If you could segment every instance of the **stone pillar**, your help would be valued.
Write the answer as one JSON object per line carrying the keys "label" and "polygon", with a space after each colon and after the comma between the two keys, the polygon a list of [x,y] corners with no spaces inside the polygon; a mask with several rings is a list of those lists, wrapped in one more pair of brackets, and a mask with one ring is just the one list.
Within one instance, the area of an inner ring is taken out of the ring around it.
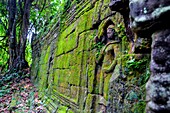
{"label": "stone pillar", "polygon": [[149,81],[147,82],[146,89],[146,99],[147,103],[146,108],[146,113],[170,113],[170,0],[130,0],[129,5],[130,9],[131,27],[134,32],[140,37],[143,37],[152,38],[151,63],[150,62],[151,75]]}

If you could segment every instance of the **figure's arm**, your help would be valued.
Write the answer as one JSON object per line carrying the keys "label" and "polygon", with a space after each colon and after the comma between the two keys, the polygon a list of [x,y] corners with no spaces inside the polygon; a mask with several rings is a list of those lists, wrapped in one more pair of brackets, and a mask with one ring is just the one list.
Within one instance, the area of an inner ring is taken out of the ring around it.
{"label": "figure's arm", "polygon": [[113,60],[112,64],[109,66],[110,67],[102,70],[106,73],[109,73],[114,71],[115,67],[117,64],[117,58],[114,59],[116,60]]}
{"label": "figure's arm", "polygon": [[115,57],[110,66],[109,67],[109,68],[102,70],[106,73],[109,73],[114,71],[115,67],[117,64],[117,60],[119,56],[118,53],[119,53],[118,46],[117,44],[115,47],[114,45],[114,49]]}

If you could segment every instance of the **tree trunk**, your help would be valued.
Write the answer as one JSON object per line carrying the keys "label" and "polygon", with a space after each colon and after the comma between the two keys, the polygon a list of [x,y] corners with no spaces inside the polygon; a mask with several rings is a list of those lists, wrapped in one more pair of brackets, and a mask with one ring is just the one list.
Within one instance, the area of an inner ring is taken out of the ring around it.
{"label": "tree trunk", "polygon": [[21,32],[20,43],[20,47],[19,54],[20,64],[19,62],[20,66],[19,69],[20,67],[20,69],[28,67],[28,64],[26,60],[25,59],[25,54],[26,44],[28,32],[29,24],[30,11],[31,5],[31,0],[24,0],[24,10],[23,8],[24,12],[23,10],[22,25]]}
{"label": "tree trunk", "polygon": [[[17,14],[16,0],[8,0],[9,18],[9,27],[8,31],[9,35],[9,51],[10,59],[9,66],[10,70],[15,68],[15,69],[19,70],[17,69],[21,70],[28,67],[28,63],[25,59],[25,53],[27,37],[28,33],[29,23],[30,11],[32,0],[28,0],[20,1],[19,2],[23,2],[23,5],[24,6],[20,6],[21,18],[20,18],[22,22],[21,25],[20,29],[21,29],[18,43],[17,45],[16,36],[16,22],[17,18],[15,17],[18,17]],[[21,5],[22,3],[20,4]]]}
{"label": "tree trunk", "polygon": [[9,63],[9,67],[10,69],[13,68],[14,64],[14,62],[17,56],[16,53],[16,0],[10,0],[8,1],[9,19],[9,26],[8,30],[9,42],[9,54],[10,58]]}

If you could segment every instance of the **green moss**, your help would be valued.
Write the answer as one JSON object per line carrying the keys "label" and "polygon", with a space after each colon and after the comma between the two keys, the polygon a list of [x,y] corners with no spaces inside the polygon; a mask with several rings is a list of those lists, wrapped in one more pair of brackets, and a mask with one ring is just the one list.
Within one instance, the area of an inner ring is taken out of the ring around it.
{"label": "green moss", "polygon": [[77,40],[78,36],[77,37],[76,32],[71,33],[67,38],[66,41],[66,45],[67,45],[65,49],[67,49],[65,51],[67,52],[75,48],[76,48],[77,44]]}
{"label": "green moss", "polygon": [[77,23],[76,32],[77,33],[79,34],[80,33],[91,28],[92,28],[93,22],[93,17],[94,9],[93,9],[89,10],[89,11],[84,13],[84,14],[80,16]]}
{"label": "green moss", "polygon": [[66,38],[77,26],[77,22],[75,20],[75,22],[68,26],[69,25],[67,25],[65,30],[63,32],[62,28],[60,31],[61,33],[59,37],[59,40],[62,39]]}
{"label": "green moss", "polygon": [[69,63],[68,54],[65,54],[63,57],[63,67],[64,69],[68,69],[69,67]]}
{"label": "green moss", "polygon": [[87,31],[85,37],[86,37],[85,42],[84,49],[85,51],[89,51],[95,48],[93,48],[95,44],[95,43],[94,39],[97,34],[97,30],[90,30],[92,31]]}
{"label": "green moss", "polygon": [[83,112],[84,108],[84,105],[82,104],[85,104],[85,98],[87,97],[87,93],[88,89],[85,87],[80,87],[80,92],[79,96],[80,94],[78,103],[80,107],[80,111],[81,109]]}
{"label": "green moss", "polygon": [[53,61],[54,60],[53,68],[56,69],[58,66],[57,67],[58,61],[57,57],[54,57]]}
{"label": "green moss", "polygon": [[31,69],[31,78],[36,85],[37,83],[37,79],[39,67],[39,60],[37,56],[34,60],[34,62],[32,62]]}
{"label": "green moss", "polygon": [[103,20],[106,16],[107,18],[111,13],[111,11],[108,6],[109,6],[110,0],[104,0],[101,8],[100,9],[101,11],[100,12],[101,18],[99,19]]}
{"label": "green moss", "polygon": [[78,20],[77,26],[76,29],[76,33],[79,34],[85,30],[86,28],[87,19],[87,15],[85,14],[81,16]]}
{"label": "green moss", "polygon": [[69,113],[75,113],[70,109],[66,112]]}
{"label": "green moss", "polygon": [[40,60],[40,68],[38,74],[39,84],[40,88],[39,86],[40,93],[42,90],[42,92],[46,90],[44,89],[46,89],[48,85],[47,76],[48,65],[50,54],[50,46],[46,49],[48,50],[43,50],[42,53]]}
{"label": "green moss", "polygon": [[104,35],[104,27],[106,23],[106,21],[102,21],[100,25],[99,26],[98,31],[98,35],[97,35],[99,38]]}
{"label": "green moss", "polygon": [[39,87],[40,85],[39,90],[43,92],[43,90],[44,92],[47,87],[47,66],[48,65],[45,64],[41,65],[40,70],[39,74],[40,72],[39,79]]}
{"label": "green moss", "polygon": [[63,57],[66,55],[61,55],[61,56],[57,58],[57,62],[56,67],[61,69],[64,68],[64,62]]}
{"label": "green moss", "polygon": [[57,111],[57,113],[66,113],[68,108],[69,107],[64,106],[60,106]]}
{"label": "green moss", "polygon": [[93,23],[95,23],[99,21],[100,19],[100,8],[101,10],[100,6],[100,2],[102,1],[97,1],[95,4],[94,8],[92,9],[94,10],[93,13],[92,17],[93,21]]}
{"label": "green moss", "polygon": [[42,64],[44,64],[45,53],[44,49],[41,53],[40,60],[39,64],[40,62],[40,66]]}
{"label": "green moss", "polygon": [[77,85],[77,87],[80,83],[80,69],[81,71],[80,67],[82,66],[76,65],[74,66],[72,66],[70,70],[69,77],[69,82],[68,80],[69,84]]}
{"label": "green moss", "polygon": [[66,67],[70,68],[70,63],[72,59],[72,57],[70,53],[68,53],[67,56]]}
{"label": "green moss", "polygon": [[44,96],[44,102],[45,100],[44,105],[47,109],[49,113],[51,113],[51,112],[56,110],[57,106],[53,101],[51,98],[47,97],[49,95],[45,95],[47,96]]}
{"label": "green moss", "polygon": [[83,48],[79,46],[78,47],[78,48],[73,51],[74,52],[70,54],[72,54],[72,58],[70,62],[72,64],[70,65],[76,66],[74,65],[79,65],[81,68],[80,64],[81,66],[83,52],[82,50]]}
{"label": "green moss", "polygon": [[54,68],[64,69],[68,69],[69,67],[69,61],[68,57],[69,59],[68,54],[64,54],[60,56],[55,59],[54,64]]}
{"label": "green moss", "polygon": [[66,40],[64,39],[60,40],[58,40],[57,45],[56,53],[55,56],[57,56],[64,53],[65,51],[66,44],[65,43]]}
{"label": "green moss", "polygon": [[79,43],[77,49],[76,50],[79,54],[81,52],[82,53],[84,49],[85,40],[87,37],[86,36],[86,32],[83,32],[83,33],[79,35]]}
{"label": "green moss", "polygon": [[87,18],[87,20],[85,21],[87,21],[86,25],[86,29],[88,29],[92,28],[93,22],[93,18],[94,10],[93,9],[89,11],[85,13],[85,14]]}
{"label": "green moss", "polygon": [[94,53],[96,52],[92,51],[88,51],[89,54],[87,59],[88,67],[88,91],[91,92],[94,90],[94,80],[98,78],[95,78],[94,72],[95,74],[94,70],[95,72],[95,57]]}
{"label": "green moss", "polygon": [[92,92],[94,87],[93,88],[94,84],[93,86],[95,77],[94,74],[94,66],[92,65],[88,65],[88,69],[89,67],[88,72],[88,91],[91,92]]}
{"label": "green moss", "polygon": [[83,56],[83,60],[82,64],[81,68],[82,66],[81,71],[81,85],[82,87],[86,87],[87,83],[88,75],[87,76],[88,72],[88,66],[87,62],[88,54],[87,52],[84,52]]}
{"label": "green moss", "polygon": [[64,54],[60,56],[56,58],[55,57],[54,64],[54,68],[63,69],[68,69],[69,67],[69,63],[68,54]]}
{"label": "green moss", "polygon": [[43,59],[44,63],[48,63],[49,62],[50,52],[50,45],[47,49],[44,60]]}
{"label": "green moss", "polygon": [[70,100],[70,89],[66,88],[62,86],[63,87],[59,87],[57,88],[58,92],[60,92],[61,95],[66,98]]}
{"label": "green moss", "polygon": [[48,87],[47,87],[49,90],[48,94],[49,93],[51,93],[51,89],[54,81],[54,77],[52,71],[53,70],[50,70],[50,74],[49,75],[47,83],[48,81]]}
{"label": "green moss", "polygon": [[74,66],[76,63],[76,55],[74,53],[75,49],[73,52],[72,50],[69,54],[68,52],[69,60],[69,67]]}
{"label": "green moss", "polygon": [[91,109],[93,104],[94,104],[93,99],[94,101],[94,95],[90,94],[88,94],[86,101],[86,106],[85,111],[89,111]]}
{"label": "green moss", "polygon": [[71,100],[73,100],[76,104],[78,102],[79,96],[79,92],[80,88],[77,86],[71,86],[71,96],[70,94]]}
{"label": "green moss", "polygon": [[[77,8],[75,13],[76,13],[75,19],[76,18],[77,19],[78,18],[82,15],[93,7],[93,5],[88,1],[84,1],[84,3],[82,4],[77,5]],[[83,8],[82,9],[82,7],[83,7]]]}
{"label": "green moss", "polygon": [[111,14],[111,9],[110,11],[109,7],[103,11],[101,11],[101,19],[103,19]]}
{"label": "green moss", "polygon": [[60,70],[60,73],[59,82],[60,80],[59,85],[60,87],[64,87],[67,88],[68,86],[68,82],[67,81],[69,76],[67,74],[67,70]]}
{"label": "green moss", "polygon": [[53,72],[54,80],[54,85],[57,86],[58,86],[59,81],[60,71],[58,69],[54,69],[54,74]]}

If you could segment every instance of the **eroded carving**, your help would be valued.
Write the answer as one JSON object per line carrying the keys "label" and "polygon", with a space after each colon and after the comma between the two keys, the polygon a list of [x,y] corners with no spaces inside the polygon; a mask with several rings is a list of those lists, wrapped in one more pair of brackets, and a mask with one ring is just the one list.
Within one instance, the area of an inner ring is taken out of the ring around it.
{"label": "eroded carving", "polygon": [[[99,65],[101,66],[100,85],[99,92],[101,96],[102,96],[100,100],[103,100],[98,104],[103,104],[103,106],[107,107],[106,101],[108,100],[108,96],[109,86],[110,82],[114,81],[120,74],[119,75],[120,68],[119,70],[120,66],[119,64],[118,58],[120,58],[120,49],[119,51],[120,42],[119,38],[114,34],[116,34],[114,28],[114,24],[111,24],[110,26],[109,24],[106,30],[106,36],[102,36],[101,41],[104,42],[105,42],[105,44],[102,48],[99,56],[97,60],[96,61],[97,65]],[[105,108],[104,111],[102,109],[102,112],[107,112]],[[99,39],[96,39],[97,43]]]}

